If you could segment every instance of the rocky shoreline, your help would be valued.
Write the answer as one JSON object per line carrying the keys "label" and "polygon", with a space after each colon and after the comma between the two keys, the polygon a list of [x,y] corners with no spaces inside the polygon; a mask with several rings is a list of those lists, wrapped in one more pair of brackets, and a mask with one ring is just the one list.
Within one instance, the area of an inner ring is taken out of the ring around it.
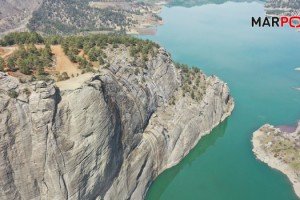
{"label": "rocky shoreline", "polygon": [[253,151],[257,159],[265,163],[272,168],[278,170],[286,175],[292,184],[296,194],[300,199],[300,174],[299,145],[299,133],[300,131],[299,124],[297,129],[293,132],[285,132],[282,130],[273,126],[266,124],[256,131],[254,132],[252,140],[253,147]]}

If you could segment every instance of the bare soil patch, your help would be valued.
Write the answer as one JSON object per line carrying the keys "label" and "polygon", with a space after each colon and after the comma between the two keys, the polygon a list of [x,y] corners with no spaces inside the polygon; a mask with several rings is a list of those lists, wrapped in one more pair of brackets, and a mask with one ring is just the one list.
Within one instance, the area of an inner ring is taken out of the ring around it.
{"label": "bare soil patch", "polygon": [[5,59],[9,57],[9,56],[13,54],[13,53],[16,49],[18,47],[12,46],[10,47],[0,47],[0,56]]}
{"label": "bare soil patch", "polygon": [[69,77],[76,76],[80,74],[81,74],[81,70],[79,68],[79,64],[75,63],[72,63],[68,57],[64,52],[61,46],[59,45],[55,45],[51,46],[52,53],[54,54],[55,64],[53,70],[59,72],[60,74],[64,72],[66,72],[67,73]]}

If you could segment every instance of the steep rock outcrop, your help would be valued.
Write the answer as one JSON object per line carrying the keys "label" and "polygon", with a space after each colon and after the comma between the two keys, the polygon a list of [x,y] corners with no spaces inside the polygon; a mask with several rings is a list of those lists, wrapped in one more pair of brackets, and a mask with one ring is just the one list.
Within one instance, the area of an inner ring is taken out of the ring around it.
{"label": "steep rock outcrop", "polygon": [[[91,75],[91,79],[75,89],[67,90],[57,88],[53,82],[46,82],[20,83],[16,78],[0,73],[0,199],[139,199],[143,199],[150,184],[162,171],[177,164],[197,143],[202,136],[208,133],[231,113],[234,104],[226,84],[215,76],[205,77],[202,73],[203,95],[201,101],[197,101],[188,96],[182,97],[183,78],[181,70],[176,68],[169,55],[164,49],[160,49],[158,55],[150,61],[146,65],[139,73],[135,72],[137,67],[129,62],[125,55],[112,61],[109,69],[101,69],[99,74]],[[170,105],[170,99],[174,99],[174,103]]]}

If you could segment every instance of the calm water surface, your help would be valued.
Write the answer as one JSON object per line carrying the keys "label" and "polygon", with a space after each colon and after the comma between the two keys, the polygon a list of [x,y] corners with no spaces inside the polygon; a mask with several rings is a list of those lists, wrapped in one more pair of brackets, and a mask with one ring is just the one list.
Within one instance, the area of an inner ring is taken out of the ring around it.
{"label": "calm water surface", "polygon": [[158,42],[170,52],[174,60],[191,65],[199,66],[206,74],[215,74],[227,82],[235,99],[236,107],[231,117],[215,129],[210,135],[206,136],[186,158],[178,165],[164,172],[152,185],[147,196],[146,200],[293,200],[297,199],[287,178],[279,172],[256,160],[252,152],[251,138],[254,131],[265,123],[270,123],[276,125],[295,125],[300,116],[300,92],[293,89],[300,86],[300,71],[294,71],[294,67],[300,67],[299,53],[300,47],[300,34],[289,28],[252,28],[250,22],[252,16],[264,16],[263,2],[241,3],[227,2],[219,5],[210,4],[189,8],[180,7],[164,8],[161,15],[166,23],[159,28],[156,36],[146,37]]}

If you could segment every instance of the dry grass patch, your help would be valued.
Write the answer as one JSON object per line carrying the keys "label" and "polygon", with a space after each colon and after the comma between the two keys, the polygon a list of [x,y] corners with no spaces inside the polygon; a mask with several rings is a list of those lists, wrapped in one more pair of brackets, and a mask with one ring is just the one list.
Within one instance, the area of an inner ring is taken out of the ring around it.
{"label": "dry grass patch", "polygon": [[66,72],[67,73],[69,77],[76,76],[79,74],[81,74],[81,70],[79,69],[79,65],[76,63],[72,63],[68,57],[64,52],[61,46],[62,45],[54,45],[52,46],[51,47],[52,52],[54,55],[54,59],[56,63],[55,62],[54,69],[52,69],[60,74],[61,74],[64,72]]}

